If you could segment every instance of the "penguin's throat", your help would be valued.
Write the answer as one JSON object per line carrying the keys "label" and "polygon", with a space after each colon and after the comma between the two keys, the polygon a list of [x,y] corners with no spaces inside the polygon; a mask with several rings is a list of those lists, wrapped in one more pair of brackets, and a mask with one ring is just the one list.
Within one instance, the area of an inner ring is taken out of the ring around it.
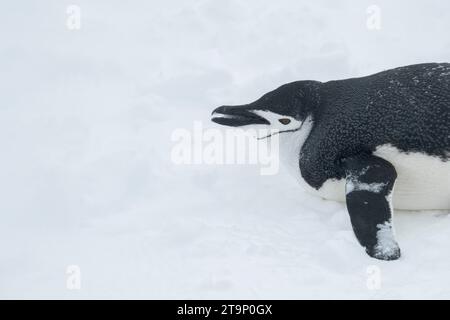
{"label": "penguin's throat", "polygon": [[280,135],[284,133],[293,133],[299,131],[301,129],[301,125],[299,128],[293,129],[282,131],[277,131],[270,133],[267,134],[260,137],[257,137],[258,140],[263,140],[272,137],[276,135]]}
{"label": "penguin's throat", "polygon": [[299,165],[301,150],[309,135],[311,131],[313,123],[311,118],[307,117],[302,123],[299,129],[291,132],[286,132],[286,134],[280,135],[280,143],[279,150],[281,163],[287,167],[291,174],[293,174],[297,179],[301,177]]}

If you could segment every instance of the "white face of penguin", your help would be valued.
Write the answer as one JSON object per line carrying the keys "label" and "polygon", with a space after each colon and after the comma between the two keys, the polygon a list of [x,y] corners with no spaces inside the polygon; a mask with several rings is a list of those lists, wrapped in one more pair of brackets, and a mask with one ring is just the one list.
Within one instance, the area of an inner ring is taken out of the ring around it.
{"label": "white face of penguin", "polygon": [[279,134],[285,132],[293,132],[299,130],[302,125],[302,121],[300,121],[291,116],[283,115],[267,110],[261,110],[226,108],[221,107],[215,110],[212,115],[212,121],[222,125],[234,127],[240,127],[244,129],[252,129],[256,131],[258,139],[263,139],[271,136],[275,134]]}
{"label": "white face of penguin", "polygon": [[293,117],[285,115],[281,115],[270,111],[254,110],[253,112],[259,116],[267,120],[270,124],[266,129],[280,133],[287,132],[291,132],[299,130],[301,128],[302,122],[298,120]]}

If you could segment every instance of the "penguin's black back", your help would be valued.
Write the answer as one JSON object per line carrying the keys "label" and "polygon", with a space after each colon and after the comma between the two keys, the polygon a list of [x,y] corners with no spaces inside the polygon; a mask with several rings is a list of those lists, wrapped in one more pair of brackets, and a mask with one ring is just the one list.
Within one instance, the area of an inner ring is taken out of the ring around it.
{"label": "penguin's black back", "polygon": [[300,162],[303,177],[314,187],[320,187],[325,180],[332,178],[342,178],[343,174],[339,164],[341,159],[354,155],[364,153],[370,154],[380,145],[390,144],[403,152],[418,152],[437,157],[444,161],[449,161],[450,145],[449,139],[450,121],[450,63],[432,63],[402,67],[382,72],[366,77],[332,81],[320,85],[320,100],[313,114],[313,127],[309,136],[302,148]]}

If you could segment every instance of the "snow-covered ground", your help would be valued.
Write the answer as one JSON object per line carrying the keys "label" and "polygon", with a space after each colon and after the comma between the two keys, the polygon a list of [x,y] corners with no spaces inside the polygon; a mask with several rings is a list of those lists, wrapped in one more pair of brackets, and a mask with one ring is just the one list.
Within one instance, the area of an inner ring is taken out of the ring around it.
{"label": "snow-covered ground", "polygon": [[[450,216],[444,212],[396,212],[395,219],[398,239],[404,256],[397,262],[382,262],[369,258],[354,238],[344,205],[307,195],[283,169],[278,175],[260,176],[258,166],[176,165],[171,161],[171,133],[178,128],[192,129],[195,119],[207,127],[214,127],[209,121],[210,110],[219,105],[246,103],[284,83],[302,79],[328,80],[365,75],[389,68],[413,63],[450,61],[450,3],[446,1],[358,1],[240,0],[150,1],[32,0],[28,1],[4,1],[0,7],[0,209],[0,298],[411,298],[450,298]],[[81,30],[67,27],[69,4],[81,8]],[[381,29],[367,28],[369,6],[380,10]],[[67,280],[78,273],[65,273],[72,264],[80,270],[81,288],[67,287]]]}

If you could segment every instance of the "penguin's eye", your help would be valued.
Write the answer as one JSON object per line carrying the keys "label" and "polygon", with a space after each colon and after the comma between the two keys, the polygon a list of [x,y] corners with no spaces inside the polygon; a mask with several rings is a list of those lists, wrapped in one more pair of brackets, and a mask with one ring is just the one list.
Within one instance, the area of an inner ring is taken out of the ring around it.
{"label": "penguin's eye", "polygon": [[284,125],[286,125],[290,123],[291,121],[290,119],[286,118],[283,118],[279,119],[279,122],[283,124]]}

